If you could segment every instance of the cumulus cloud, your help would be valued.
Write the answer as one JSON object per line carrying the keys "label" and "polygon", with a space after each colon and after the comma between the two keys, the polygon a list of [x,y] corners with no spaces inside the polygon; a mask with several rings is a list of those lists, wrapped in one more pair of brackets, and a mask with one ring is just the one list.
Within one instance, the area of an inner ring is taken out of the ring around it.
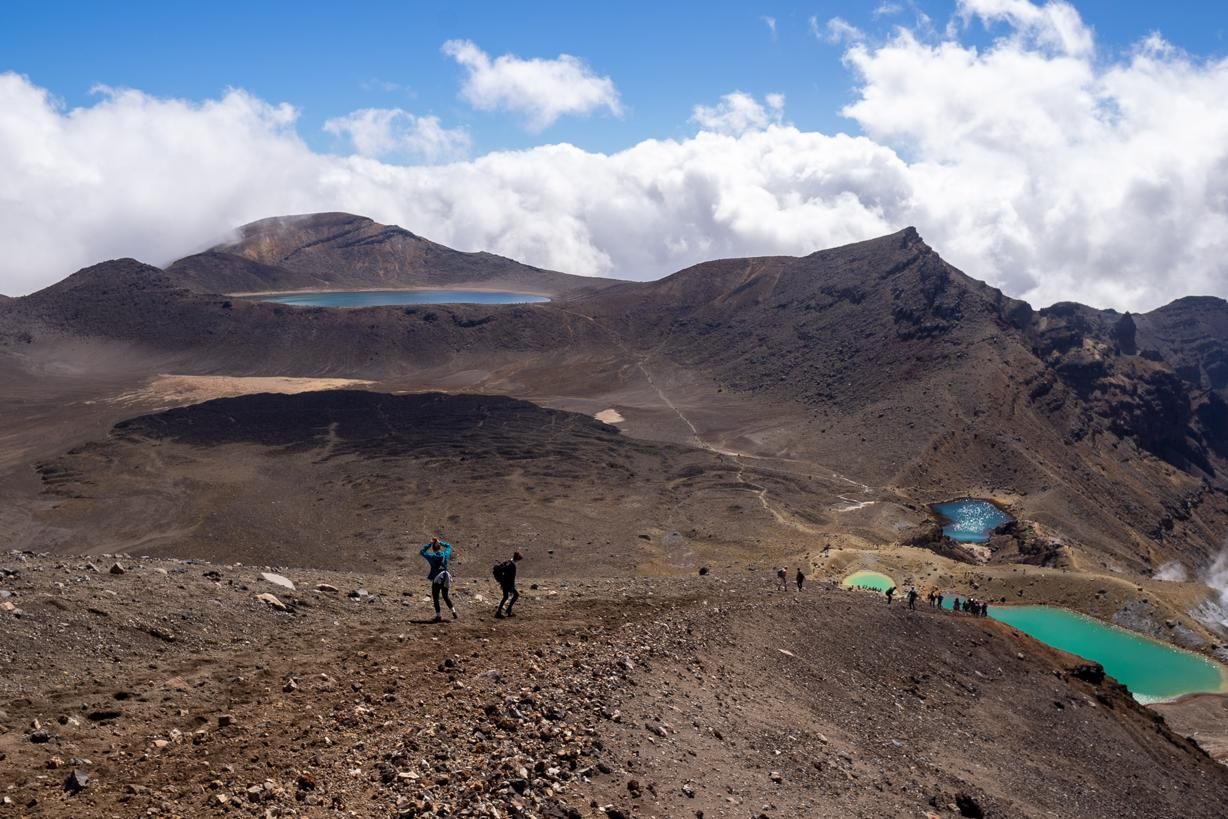
{"label": "cumulus cloud", "polygon": [[1050,0],[1042,6],[1027,0],[958,0],[958,15],[966,23],[974,18],[986,23],[1004,22],[1009,26],[1011,33],[1008,39],[1014,45],[1033,43],[1075,56],[1089,54],[1094,48],[1093,32],[1083,21],[1074,6],[1061,0]]}
{"label": "cumulus cloud", "polygon": [[731,134],[740,134],[750,130],[761,130],[772,124],[781,124],[785,99],[783,94],[771,93],[766,95],[761,105],[752,95],[736,91],[723,96],[716,106],[695,105],[691,120],[705,130]]}
{"label": "cumulus cloud", "polygon": [[493,59],[473,42],[466,40],[450,40],[443,45],[443,51],[466,69],[467,75],[462,86],[462,97],[479,110],[505,110],[523,114],[528,130],[538,132],[553,124],[561,115],[586,114],[603,108],[616,116],[622,113],[617,88],[609,77],[596,75],[582,60],[564,53],[555,59],[524,59],[508,53]]}
{"label": "cumulus cloud", "polygon": [[773,37],[775,37],[777,33],[777,19],[772,16],[763,16],[759,19],[766,25]]}
{"label": "cumulus cloud", "polygon": [[[464,250],[484,249],[568,272],[650,279],[710,257],[807,252],[916,225],[930,244],[963,270],[1041,306],[1063,299],[1138,311],[1189,293],[1228,294],[1228,61],[1193,58],[1155,35],[1117,58],[1097,53],[1093,35],[1070,6],[968,0],[966,26],[989,26],[996,39],[983,49],[964,42],[965,22],[948,36],[895,27],[884,39],[850,44],[843,53],[856,87],[846,113],[861,135],[809,133],[783,121],[784,99],[735,92],[691,112],[698,133],[683,139],[647,140],[610,155],[557,144],[443,164],[400,164],[380,159],[384,136],[378,115],[365,149],[353,128],[343,131],[359,151],[349,157],[314,152],[298,137],[296,111],[235,90],[205,103],[160,99],[132,91],[104,91],[93,104],[69,111],[24,76],[0,74],[0,293],[24,293],[101,259],[130,254],[157,264],[202,247],[236,224],[275,214],[343,209],[400,225]],[[399,134],[418,121],[395,117],[388,133]]]}
{"label": "cumulus cloud", "polygon": [[429,162],[448,161],[462,158],[468,154],[471,142],[468,132],[464,128],[452,129],[444,128],[436,116],[417,116],[398,108],[389,109],[370,108],[358,110],[342,117],[331,118],[324,123],[324,130],[337,136],[348,138],[357,154],[367,157],[386,157],[420,159]]}
{"label": "cumulus cloud", "polygon": [[1228,60],[1199,62],[1150,38],[1124,58],[1108,62],[1092,58],[1092,34],[1068,3],[1034,4],[1012,0],[965,0],[960,9],[987,25],[1004,21],[1019,28],[984,51],[952,39],[930,44],[903,30],[879,46],[855,45],[845,55],[860,81],[858,99],[844,110],[868,136],[910,158],[910,178],[918,196],[913,220],[947,258],[1012,293],[1042,304],[1069,298],[1120,308],[1149,308],[1185,293],[1228,293],[1228,110],[1220,102],[1228,92]]}

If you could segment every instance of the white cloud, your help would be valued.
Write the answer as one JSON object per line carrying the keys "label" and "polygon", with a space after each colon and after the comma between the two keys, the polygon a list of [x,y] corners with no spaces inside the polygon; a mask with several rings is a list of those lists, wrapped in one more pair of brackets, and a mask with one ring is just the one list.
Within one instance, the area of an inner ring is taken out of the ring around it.
{"label": "white cloud", "polygon": [[450,40],[443,45],[443,51],[467,70],[461,93],[464,99],[480,110],[505,110],[523,114],[528,130],[538,132],[553,124],[561,115],[586,114],[603,108],[615,115],[621,115],[621,105],[616,87],[610,77],[597,75],[580,59],[564,53],[555,59],[525,59],[508,54],[492,59],[473,42],[466,40]]}
{"label": "white cloud", "polygon": [[760,18],[770,31],[773,37],[775,37],[777,33],[777,21],[775,17],[771,16],[763,16]]}
{"label": "white cloud", "polygon": [[1006,23],[1011,29],[1010,41],[1016,45],[1030,42],[1074,56],[1090,54],[1094,48],[1093,31],[1085,25],[1075,7],[1062,0],[1049,0],[1042,6],[1027,0],[958,0],[958,15],[966,22],[975,16],[987,25],[996,22]]}
{"label": "white cloud", "polygon": [[465,128],[451,129],[444,128],[436,116],[416,116],[401,109],[360,109],[342,117],[331,118],[324,123],[324,130],[339,137],[346,137],[359,155],[370,157],[393,157],[419,159],[431,162],[456,160],[467,156],[472,140]]}
{"label": "white cloud", "polygon": [[857,42],[864,40],[866,36],[861,30],[839,16],[828,19],[824,25],[820,26],[817,17],[813,16],[809,18],[810,30],[815,37],[828,43]]}
{"label": "white cloud", "polygon": [[[855,100],[846,110],[865,136],[829,135],[799,130],[783,121],[784,99],[733,93],[693,113],[700,132],[682,140],[647,140],[611,155],[555,144],[438,165],[411,165],[313,152],[296,134],[296,111],[235,91],[202,104],[155,98],[132,91],[109,91],[87,107],[65,111],[42,89],[17,74],[0,74],[0,290],[24,293],[101,259],[129,254],[158,264],[201,247],[241,222],[276,214],[335,209],[362,213],[466,250],[484,249],[569,272],[653,278],[710,257],[807,252],[916,225],[930,244],[963,270],[1041,306],[1066,298],[1121,309],[1147,309],[1188,293],[1228,294],[1228,60],[1197,60],[1154,36],[1115,60],[1035,34],[1003,36],[982,50],[954,38],[932,40],[903,29],[876,45],[854,44],[844,54],[856,80]],[[1077,44],[1092,34],[1070,30],[1066,40]]]}
{"label": "white cloud", "polygon": [[750,130],[761,130],[772,124],[781,124],[785,99],[783,94],[773,93],[766,95],[762,105],[747,93],[736,91],[723,96],[718,104],[710,107],[701,105],[694,106],[691,119],[704,130],[730,134],[740,134]]}

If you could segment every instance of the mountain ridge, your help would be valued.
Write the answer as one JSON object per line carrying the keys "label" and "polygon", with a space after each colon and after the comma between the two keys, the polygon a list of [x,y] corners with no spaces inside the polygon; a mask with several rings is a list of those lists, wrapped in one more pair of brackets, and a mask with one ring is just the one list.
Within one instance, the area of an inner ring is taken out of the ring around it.
{"label": "mountain ridge", "polygon": [[240,226],[238,238],[170,263],[166,271],[190,288],[209,292],[240,293],[324,289],[392,289],[422,287],[509,289],[550,296],[600,289],[617,280],[575,276],[528,265],[489,252],[460,252],[395,225],[383,225],[369,218],[338,211],[267,218]]}

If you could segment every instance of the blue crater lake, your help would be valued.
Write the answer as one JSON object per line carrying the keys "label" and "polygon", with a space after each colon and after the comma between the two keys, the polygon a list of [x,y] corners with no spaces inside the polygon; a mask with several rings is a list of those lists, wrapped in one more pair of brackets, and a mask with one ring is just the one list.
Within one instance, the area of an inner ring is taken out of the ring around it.
{"label": "blue crater lake", "polygon": [[[1167,701],[1189,693],[1222,692],[1228,689],[1228,678],[1223,667],[1209,659],[1063,608],[1037,605],[995,605],[990,603],[988,615],[1050,646],[1102,665],[1106,673],[1128,687],[1136,699],[1144,703]],[[951,600],[948,595],[943,608],[950,608]]]}
{"label": "blue crater lake", "polygon": [[270,294],[253,297],[255,300],[302,307],[328,307],[353,308],[385,306],[444,304],[518,304],[548,302],[549,298],[538,295],[504,291],[443,290],[389,290],[385,291],[344,291]]}
{"label": "blue crater lake", "polygon": [[982,543],[987,541],[994,529],[1012,520],[1011,516],[989,501],[970,498],[932,505],[931,509],[939,516],[943,524],[942,530],[944,535],[960,542]]}

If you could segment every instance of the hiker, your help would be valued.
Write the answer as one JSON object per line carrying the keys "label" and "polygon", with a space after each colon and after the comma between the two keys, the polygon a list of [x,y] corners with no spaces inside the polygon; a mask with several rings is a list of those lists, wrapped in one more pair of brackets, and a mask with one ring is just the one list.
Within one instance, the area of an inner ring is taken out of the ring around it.
{"label": "hiker", "polygon": [[422,547],[420,554],[428,563],[430,568],[427,579],[431,581],[431,592],[435,613],[434,622],[441,622],[441,613],[440,600],[441,596],[451,612],[453,619],[457,619],[458,615],[449,595],[449,589],[452,583],[452,576],[449,570],[449,563],[453,548],[451,544],[436,537],[432,537],[431,541]]}
{"label": "hiker", "polygon": [[[517,564],[524,558],[519,551],[515,551],[511,559],[503,561],[495,565],[492,570],[494,577],[500,585],[502,592],[502,598],[496,610],[495,618],[514,617],[513,607],[519,596],[516,586]],[[504,604],[507,604],[506,614],[504,610]]]}
{"label": "hiker", "polygon": [[787,567],[780,567],[777,571],[776,575],[777,581],[777,588],[782,591],[787,590]]}
{"label": "hiker", "polygon": [[951,611],[954,613],[959,613],[960,609],[960,598],[956,595],[952,600],[952,604]]}
{"label": "hiker", "polygon": [[980,613],[983,618],[988,616],[988,602],[982,602],[980,609]]}
{"label": "hiker", "polygon": [[915,604],[918,597],[918,593],[915,587],[911,587],[907,595],[908,607],[911,611],[917,609]]}
{"label": "hiker", "polygon": [[937,607],[941,610],[943,605],[944,599],[944,595],[939,592],[936,598],[937,603]]}
{"label": "hiker", "polygon": [[885,595],[889,606],[891,604],[896,590],[896,586],[892,586],[886,590]]}
{"label": "hiker", "polygon": [[802,591],[805,580],[805,576],[801,568],[799,567],[796,573],[796,577],[795,578],[798,592]]}

